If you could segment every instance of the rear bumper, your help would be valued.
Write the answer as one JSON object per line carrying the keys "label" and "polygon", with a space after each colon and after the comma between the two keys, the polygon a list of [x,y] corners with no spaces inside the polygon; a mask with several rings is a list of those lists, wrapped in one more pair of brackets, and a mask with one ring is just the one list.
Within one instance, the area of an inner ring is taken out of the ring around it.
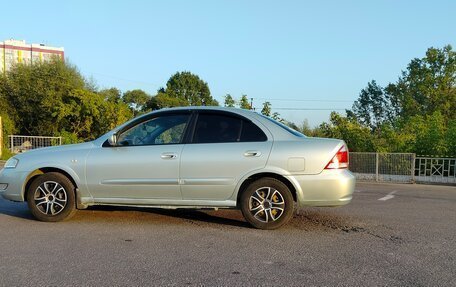
{"label": "rear bumper", "polygon": [[287,177],[293,184],[296,187],[298,206],[316,206],[320,207],[331,206],[339,206],[347,204],[351,201],[355,186],[355,177],[348,169],[341,169],[339,170],[325,170],[321,173],[317,175],[310,175],[288,176]]}

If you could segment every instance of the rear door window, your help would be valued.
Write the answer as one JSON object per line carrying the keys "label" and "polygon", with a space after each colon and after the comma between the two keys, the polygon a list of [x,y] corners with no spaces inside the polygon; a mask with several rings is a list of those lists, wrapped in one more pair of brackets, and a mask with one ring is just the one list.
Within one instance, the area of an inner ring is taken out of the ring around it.
{"label": "rear door window", "polygon": [[212,143],[231,142],[235,142],[239,141],[241,129],[241,124],[242,120],[238,118],[215,114],[200,114],[197,121],[193,138],[193,143]]}
{"label": "rear door window", "polygon": [[211,114],[201,113],[198,117],[193,138],[193,143],[206,143],[241,142],[245,142],[266,141],[267,137],[260,128],[250,121],[233,116],[221,114]]}

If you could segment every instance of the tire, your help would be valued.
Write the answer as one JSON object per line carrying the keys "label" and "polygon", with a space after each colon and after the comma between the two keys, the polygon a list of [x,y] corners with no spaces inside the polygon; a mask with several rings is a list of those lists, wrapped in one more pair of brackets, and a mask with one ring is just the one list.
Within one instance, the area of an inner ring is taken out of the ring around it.
{"label": "tire", "polygon": [[251,183],[242,193],[240,199],[240,204],[241,210],[246,221],[256,228],[269,230],[276,229],[287,223],[292,217],[294,209],[294,203],[292,194],[288,187],[285,184],[278,180],[273,178],[261,178]]}
{"label": "tire", "polygon": [[56,172],[50,172],[41,175],[34,179],[27,191],[26,195],[28,206],[33,216],[40,221],[49,222],[56,222],[69,219],[76,213],[75,188],[71,181],[65,176]]}

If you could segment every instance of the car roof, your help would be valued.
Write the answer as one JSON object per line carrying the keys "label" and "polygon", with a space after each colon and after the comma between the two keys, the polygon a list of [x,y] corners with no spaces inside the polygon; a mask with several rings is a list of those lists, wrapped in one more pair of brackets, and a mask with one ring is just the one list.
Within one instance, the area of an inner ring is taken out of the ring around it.
{"label": "car roof", "polygon": [[261,124],[265,128],[270,132],[274,140],[296,140],[300,139],[279,126],[280,125],[275,124],[269,119],[254,111],[232,107],[206,106],[187,106],[183,107],[164,108],[147,113],[130,120],[119,126],[102,136],[97,140],[103,141],[111,134],[134,122],[151,116],[155,114],[165,113],[175,111],[216,111],[232,113],[240,115]]}
{"label": "car roof", "polygon": [[244,109],[232,107],[208,106],[185,106],[187,107],[183,107],[163,108],[154,112],[161,112],[184,111],[216,111],[234,113],[245,117],[251,120],[254,119],[258,122],[260,122],[264,127],[270,131],[275,139],[293,139],[297,140],[298,138],[294,136],[279,125],[272,122],[276,121],[270,118],[268,119],[255,111]]}
{"label": "car roof", "polygon": [[151,114],[167,112],[180,111],[216,111],[233,113],[237,114],[242,115],[248,118],[252,118],[252,117],[256,118],[261,115],[254,111],[239,108],[231,107],[209,106],[186,106],[184,107],[180,107],[164,108],[146,113],[144,116],[150,115]]}

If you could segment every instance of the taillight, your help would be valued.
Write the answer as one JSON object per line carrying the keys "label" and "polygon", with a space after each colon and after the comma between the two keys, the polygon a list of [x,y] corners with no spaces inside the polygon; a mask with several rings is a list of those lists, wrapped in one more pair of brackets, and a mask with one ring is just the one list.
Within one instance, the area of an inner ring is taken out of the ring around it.
{"label": "taillight", "polygon": [[348,168],[349,164],[348,150],[346,146],[344,144],[339,150],[336,154],[330,161],[325,168],[326,169],[337,169]]}

